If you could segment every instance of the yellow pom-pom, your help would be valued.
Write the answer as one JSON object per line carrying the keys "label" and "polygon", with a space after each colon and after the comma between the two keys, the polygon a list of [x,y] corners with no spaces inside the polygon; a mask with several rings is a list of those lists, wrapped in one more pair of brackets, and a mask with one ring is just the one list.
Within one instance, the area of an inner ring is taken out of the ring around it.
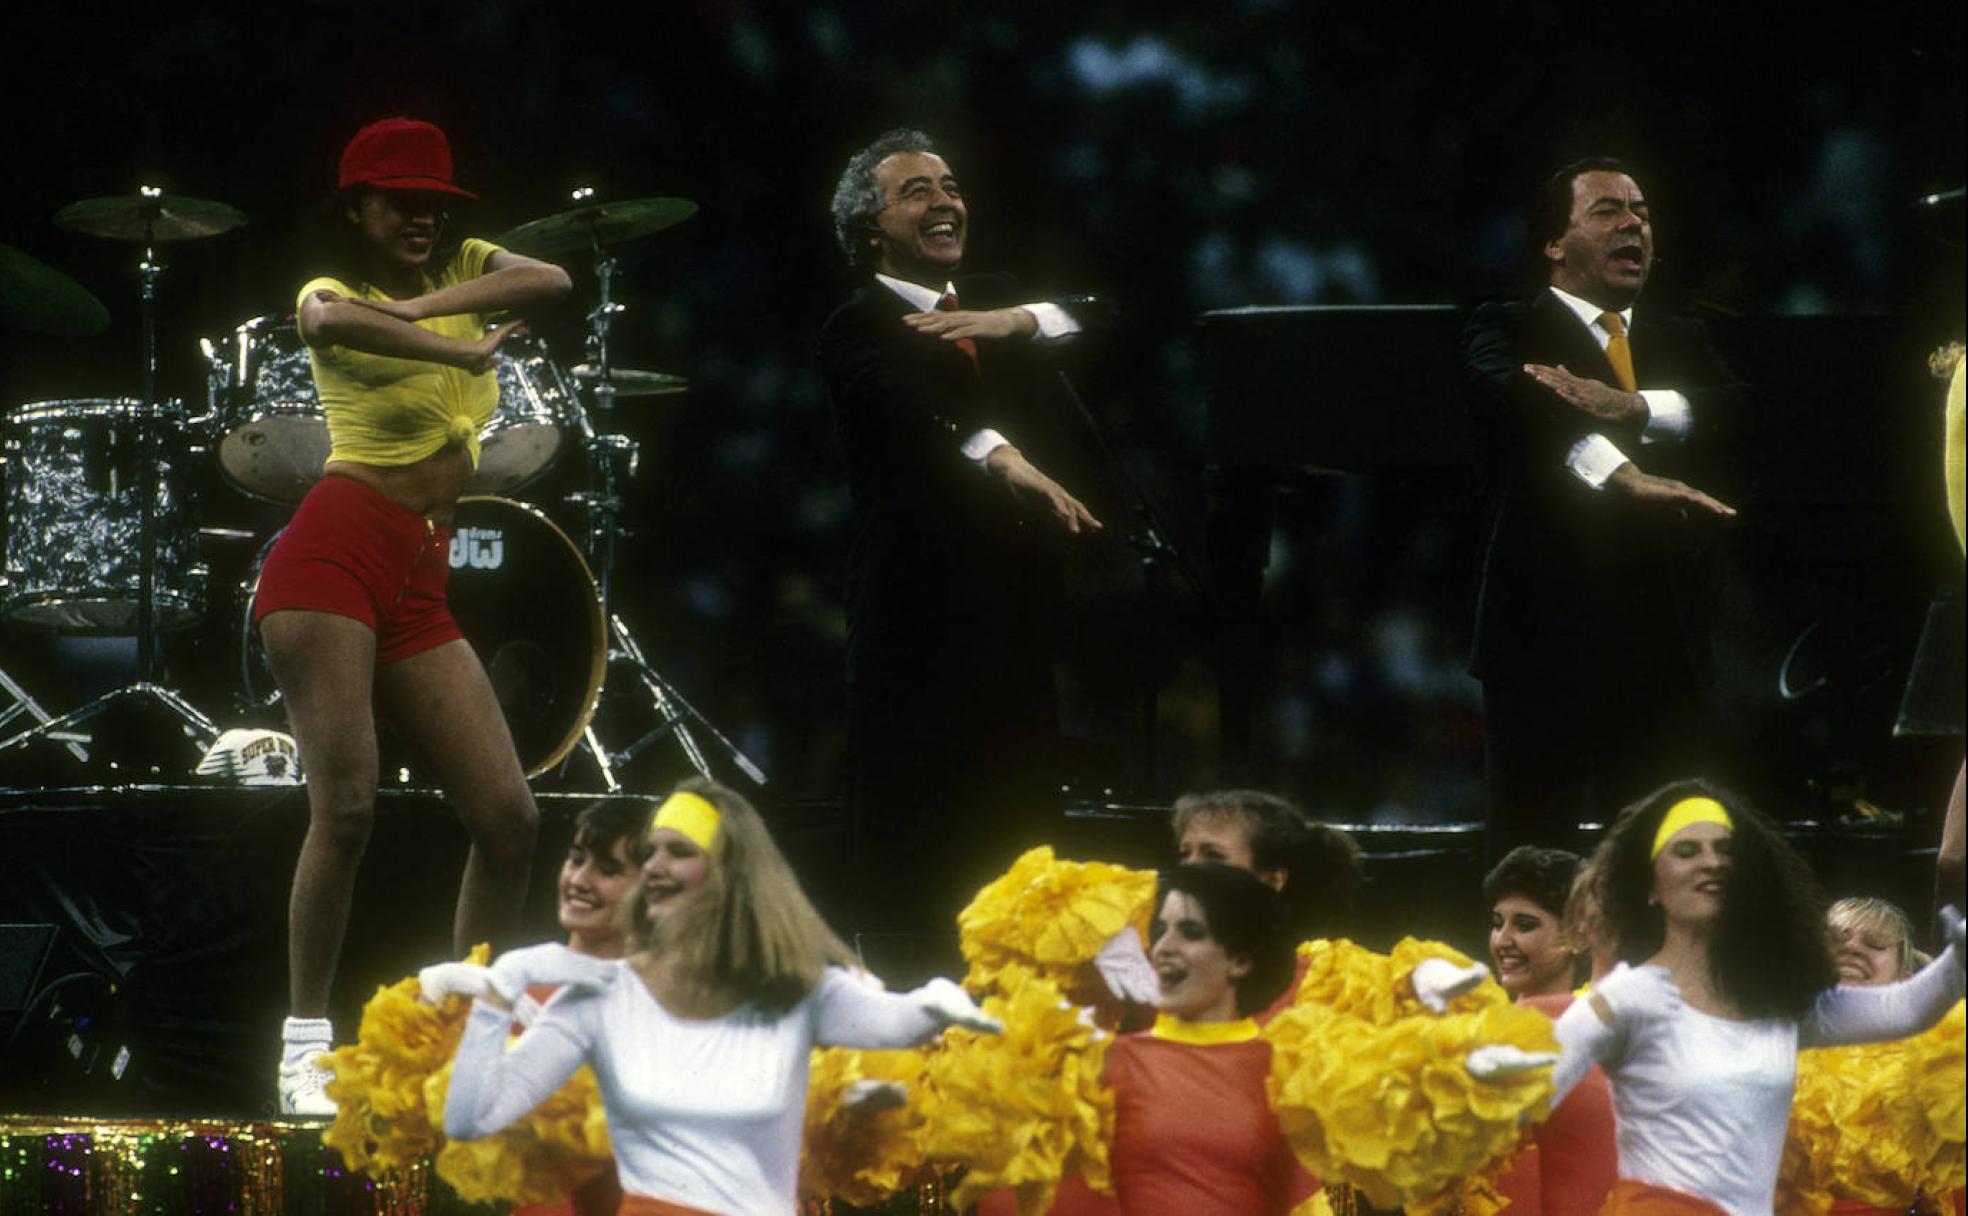
{"label": "yellow pom-pom", "polygon": [[1104,863],[1058,861],[1049,847],[1040,846],[1023,854],[1006,874],[983,888],[958,917],[961,947],[970,969],[966,984],[981,991],[998,984],[1000,971],[1011,965],[1023,966],[1068,989],[1078,968],[1090,963],[1102,946],[1130,924],[1145,935],[1157,880],[1154,874]]}
{"label": "yellow pom-pom", "polygon": [[1807,1051],[1799,1054],[1797,1080],[1778,1187],[1778,1210],[1811,1214],[1827,1211],[1835,1199],[1851,1199],[1876,1207],[1905,1209],[1920,1195],[1946,1195],[1964,1184],[1964,1026],[1964,1004],[1957,1003],[1939,1025],[1913,1038],[1895,1042]]}
{"label": "yellow pom-pom", "polygon": [[1519,1147],[1522,1116],[1543,1117],[1551,1091],[1548,1069],[1489,1082],[1475,1081],[1463,1063],[1469,1051],[1486,1044],[1509,1044],[1531,1052],[1557,1050],[1551,1021],[1540,1014],[1504,1003],[1439,1016],[1399,1017],[1384,1025],[1316,1004],[1299,1004],[1264,1028],[1275,1049],[1267,1089],[1281,1127],[1302,1163],[1317,1177],[1356,1185],[1379,1206],[1442,1204],[1446,1190],[1468,1176],[1498,1167]]}
{"label": "yellow pom-pom", "polygon": [[[856,1205],[873,1206],[917,1182],[924,1163],[924,1130],[919,1101],[925,1079],[926,1051],[864,1051],[841,1048],[821,1048],[811,1054],[799,1187],[802,1195],[817,1199],[837,1199]],[[910,1095],[905,1108],[873,1112],[851,1112],[841,1108],[844,1090],[863,1079],[899,1083]]]}
{"label": "yellow pom-pom", "polygon": [[[611,1156],[597,1083],[590,1069],[583,1067],[546,1101],[503,1131],[480,1140],[446,1143],[434,1162],[438,1175],[469,1202],[508,1201],[543,1204],[565,1196],[610,1164]],[[448,1088],[448,1069],[443,1077]]]}
{"label": "yellow pom-pom", "polygon": [[[447,1143],[440,1129],[452,1064],[471,1004],[462,996],[448,997],[440,1007],[423,1003],[415,976],[380,990],[364,1009],[357,1042],[327,1054],[322,1062],[333,1074],[326,1091],[337,1102],[337,1117],[322,1139],[341,1153],[349,1169],[375,1176],[412,1166],[434,1155],[438,1174],[469,1200],[552,1201],[595,1175],[611,1158],[596,1081],[585,1067],[538,1108],[499,1134],[469,1143]],[[464,960],[482,965],[489,959],[489,948],[480,944]]]}
{"label": "yellow pom-pom", "polygon": [[1020,1214],[1044,1212],[1061,1177],[1078,1171],[1095,1190],[1110,1190],[1108,1154],[1113,1118],[1113,1098],[1101,1079],[1109,1039],[1063,999],[1057,986],[1026,968],[1008,964],[999,975],[999,992],[983,999],[984,1011],[1004,1021],[1005,1033],[994,1037],[956,1028],[946,1032],[940,1049],[930,1054],[922,1110],[926,1126],[925,1150],[929,1160],[964,1164],[968,1170],[950,1200],[959,1211],[987,1192],[1008,1186],[1017,1190]]}
{"label": "yellow pom-pom", "polygon": [[[1388,1025],[1405,1017],[1430,1015],[1414,994],[1409,977],[1415,966],[1427,958],[1441,958],[1461,968],[1473,961],[1454,948],[1439,942],[1404,938],[1385,956],[1344,939],[1318,940],[1302,944],[1297,951],[1307,965],[1294,999],[1294,1005],[1314,1005],[1362,1019],[1374,1025]],[[1491,979],[1485,979],[1479,986],[1450,1002],[1451,1013],[1466,1013],[1509,1002],[1508,994]]]}
{"label": "yellow pom-pom", "polygon": [[[433,1112],[425,1097],[426,1081],[441,1072],[447,1076],[469,1009],[469,1001],[455,996],[436,1007],[421,1001],[418,981],[412,977],[378,990],[363,1011],[357,1042],[325,1054],[321,1063],[332,1075],[325,1089],[337,1105],[336,1117],[323,1136],[324,1143],[340,1151],[348,1168],[375,1176],[414,1165],[437,1151],[443,1140],[441,1130],[442,1096]],[[481,944],[465,960],[483,965],[490,952]]]}

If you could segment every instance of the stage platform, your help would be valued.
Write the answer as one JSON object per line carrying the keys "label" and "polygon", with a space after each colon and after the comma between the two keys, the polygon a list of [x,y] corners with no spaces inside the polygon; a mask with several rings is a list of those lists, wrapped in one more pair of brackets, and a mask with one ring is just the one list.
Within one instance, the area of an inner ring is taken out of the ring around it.
{"label": "stage platform", "polygon": [[[0,1112],[106,1118],[271,1120],[275,1042],[285,1000],[285,927],[288,884],[307,819],[304,791],[161,784],[0,791]],[[395,788],[380,792],[375,830],[360,875],[332,1015],[346,1038],[375,989],[449,954],[451,912],[467,842],[454,814],[435,791]],[[1382,949],[1405,935],[1438,938],[1482,958],[1488,918],[1480,896],[1484,848],[1479,824],[1346,825],[1364,847],[1367,871],[1351,936]],[[859,938],[839,911],[860,882],[841,809],[834,801],[760,799],[761,807],[817,904],[892,984],[907,985],[933,969],[958,969],[954,935],[931,930],[906,940]],[[1933,844],[1924,826],[1795,824],[1788,830],[1813,861],[1829,893],[1885,895],[1924,920],[1931,897]],[[1167,804],[1107,802],[1070,805],[1050,841],[1062,855],[1152,868],[1170,858]],[[542,830],[526,914],[529,932],[552,938],[555,877],[576,815],[597,796],[541,793]],[[1587,847],[1595,834],[1583,829],[1572,845]]]}

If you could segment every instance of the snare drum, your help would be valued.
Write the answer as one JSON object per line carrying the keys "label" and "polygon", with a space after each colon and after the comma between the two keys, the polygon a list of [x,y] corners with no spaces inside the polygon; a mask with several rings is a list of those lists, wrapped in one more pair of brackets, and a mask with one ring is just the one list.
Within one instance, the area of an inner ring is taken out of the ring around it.
{"label": "snare drum", "polygon": [[[217,448],[225,478],[249,496],[295,504],[319,478],[331,447],[325,417],[317,396],[308,352],[291,317],[256,318],[237,328],[222,360],[216,360],[212,376],[212,411],[222,435]],[[556,461],[579,404],[572,385],[539,339],[523,334],[503,341],[496,371],[500,401],[481,434],[481,463],[465,486],[468,494],[507,494],[541,476]]]}
{"label": "snare drum", "polygon": [[[533,507],[501,498],[471,497],[458,501],[451,538],[448,607],[487,671],[528,777],[537,776],[560,762],[577,743],[596,710],[606,665],[606,637],[598,590],[584,559],[570,540],[548,517]],[[252,619],[250,590],[241,614],[241,677],[249,703],[268,708],[279,700]],[[277,536],[262,549],[249,577],[250,588]]]}
{"label": "snare drum", "polygon": [[195,624],[201,614],[205,570],[196,563],[196,528],[185,494],[191,462],[183,409],[176,399],[158,403],[151,424],[155,445],[155,479],[144,486],[140,400],[93,398],[46,401],[21,405],[8,413],[4,425],[6,528],[4,580],[0,582],[0,613],[12,620],[72,633],[131,634],[137,626],[143,540],[140,533],[143,496],[152,495],[153,619],[159,629]]}

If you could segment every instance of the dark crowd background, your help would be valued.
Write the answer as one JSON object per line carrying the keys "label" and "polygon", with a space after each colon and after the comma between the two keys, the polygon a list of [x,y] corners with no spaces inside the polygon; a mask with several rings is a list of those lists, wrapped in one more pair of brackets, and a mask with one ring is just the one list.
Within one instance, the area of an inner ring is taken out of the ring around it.
{"label": "dark crowd background", "polygon": [[[8,172],[0,189],[0,239],[69,272],[110,306],[111,331],[86,341],[0,334],[0,404],[138,393],[135,250],[57,230],[49,219],[65,203],[152,185],[241,207],[251,224],[221,238],[169,246],[159,325],[164,391],[202,408],[207,390],[196,340],[293,307],[308,214],[328,195],[340,146],[360,124],[396,113],[432,119],[451,133],[461,181],[484,196],[460,221],[482,236],[564,209],[577,185],[609,198],[683,195],[703,209],[682,227],[623,246],[616,362],[688,376],[689,394],[622,403],[616,425],[641,443],[617,600],[657,667],[771,773],[780,799],[834,795],[840,771],[841,582],[849,504],[813,352],[820,324],[850,286],[825,210],[836,172],[855,146],[898,123],[933,132],[967,188],[973,267],[1013,270],[1040,290],[1095,291],[1116,301],[1127,323],[1081,389],[1110,446],[1196,567],[1207,566],[1201,311],[1241,305],[1459,303],[1519,289],[1525,199],[1546,170],[1579,154],[1613,152],[1642,167],[1664,260],[1646,303],[1723,314],[1880,314],[1913,351],[1962,335],[1962,209],[1911,206],[1911,199],[1964,183],[1963,6],[1934,0],[1808,16],[1752,6],[1354,6],[1247,0],[1214,3],[745,3],[186,3],[13,5],[4,17]],[[1317,480],[1281,508],[1265,586],[1269,673],[1248,778],[1338,820],[1427,823],[1481,817],[1480,698],[1463,668],[1481,539],[1469,481],[1442,475]],[[1076,570],[1066,694],[1069,730],[1084,740],[1081,793],[1154,798],[1219,780],[1211,615],[1193,593],[1141,579],[1120,480],[1090,457],[1073,485],[1112,526]],[[1885,728],[1924,600],[1955,573],[1937,506],[1905,508],[1903,543],[1845,572],[1857,584],[1897,587],[1890,606],[1857,626],[1881,647],[1844,706],[1775,705],[1760,672],[1722,671],[1732,730],[1768,745],[1782,776],[1758,783],[1783,800],[1861,793],[1885,803],[1941,796],[1945,777],[1895,787]],[[207,480],[201,519],[255,538],[211,541],[207,620],[169,641],[167,679],[224,724],[238,718],[241,581],[283,515]],[[122,680],[118,644],[58,641],[0,626],[0,663],[54,709]],[[1747,648],[1781,653],[1818,611],[1804,594],[1724,603]],[[1809,403],[1812,409],[1898,411],[1881,435],[1938,434],[1938,392],[1918,394]],[[594,278],[575,255],[576,300],[535,325],[571,365]],[[560,497],[580,486],[576,454],[524,496],[576,527]],[[1939,482],[1932,447],[1909,455],[1910,483]],[[1309,390],[1278,408],[1345,408]]]}

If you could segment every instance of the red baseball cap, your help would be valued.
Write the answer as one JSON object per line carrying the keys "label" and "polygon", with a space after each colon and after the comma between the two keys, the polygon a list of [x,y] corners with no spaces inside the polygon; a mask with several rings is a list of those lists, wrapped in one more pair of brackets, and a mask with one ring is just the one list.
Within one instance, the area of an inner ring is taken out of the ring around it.
{"label": "red baseball cap", "polygon": [[475,200],[479,197],[453,183],[453,164],[448,141],[442,130],[429,122],[399,117],[385,119],[365,126],[352,137],[340,156],[339,189],[359,185],[447,194]]}

